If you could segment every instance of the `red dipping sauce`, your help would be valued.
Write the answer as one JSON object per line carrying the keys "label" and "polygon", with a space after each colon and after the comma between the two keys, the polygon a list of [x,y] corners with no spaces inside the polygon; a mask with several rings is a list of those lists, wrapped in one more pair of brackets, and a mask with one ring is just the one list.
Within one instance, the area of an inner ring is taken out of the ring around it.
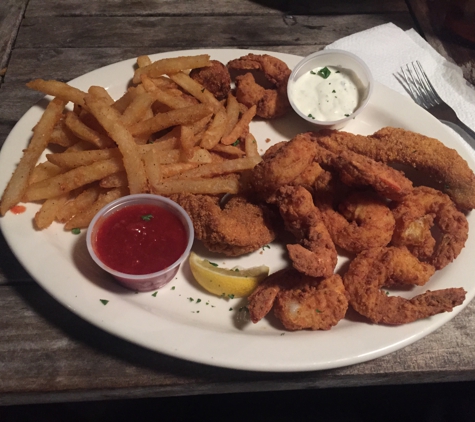
{"label": "red dipping sauce", "polygon": [[193,224],[185,210],[175,202],[163,196],[152,194],[134,194],[119,198],[103,207],[94,217],[89,225],[86,236],[87,248],[94,262],[101,268],[110,274],[123,286],[137,292],[142,292],[160,289],[170,282],[177,273],[183,261],[187,258],[193,244],[194,236]]}
{"label": "red dipping sauce", "polygon": [[140,204],[138,205],[130,205],[120,209],[107,216],[97,229],[94,244],[94,251],[102,262],[114,270],[128,274],[149,274],[163,270],[177,261],[187,247],[188,237],[185,227],[176,215],[164,208],[151,204]]}

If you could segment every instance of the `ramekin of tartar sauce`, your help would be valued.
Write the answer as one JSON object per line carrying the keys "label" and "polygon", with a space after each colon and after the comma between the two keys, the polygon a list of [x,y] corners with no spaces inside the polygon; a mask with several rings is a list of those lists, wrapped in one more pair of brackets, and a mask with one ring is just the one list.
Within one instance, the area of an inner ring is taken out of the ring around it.
{"label": "ramekin of tartar sauce", "polygon": [[329,49],[316,52],[306,57],[297,64],[290,75],[287,88],[289,101],[292,107],[299,116],[316,126],[334,129],[341,129],[361,112],[367,104],[371,96],[374,84],[372,75],[368,67],[360,58],[353,54],[342,50]]}

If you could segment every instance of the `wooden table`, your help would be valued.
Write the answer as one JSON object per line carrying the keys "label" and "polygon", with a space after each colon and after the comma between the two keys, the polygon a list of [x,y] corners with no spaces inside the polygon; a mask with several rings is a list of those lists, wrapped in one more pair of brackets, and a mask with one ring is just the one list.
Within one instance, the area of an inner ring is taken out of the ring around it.
{"label": "wooden table", "polygon": [[[468,81],[475,82],[475,49],[457,43],[440,32],[440,26],[425,11],[433,12],[433,0],[393,0],[382,2],[378,0],[317,2],[305,7],[291,1],[208,0],[184,1],[147,0],[140,2],[93,1],[3,0],[0,4],[0,68],[2,72],[0,91],[0,146],[18,119],[43,95],[25,88],[25,82],[34,78],[69,80],[104,65],[143,54],[192,48],[253,48],[304,55],[320,49],[339,38],[383,23],[392,22],[403,29],[416,28],[442,54],[462,66]],[[192,363],[155,353],[110,335],[82,320],[52,298],[32,280],[11,252],[4,239],[0,236],[0,405],[63,402],[106,399],[195,395],[235,392],[249,392],[475,380],[475,302],[471,304],[449,323],[417,343],[377,360],[340,369],[302,373],[257,373],[216,368]]]}

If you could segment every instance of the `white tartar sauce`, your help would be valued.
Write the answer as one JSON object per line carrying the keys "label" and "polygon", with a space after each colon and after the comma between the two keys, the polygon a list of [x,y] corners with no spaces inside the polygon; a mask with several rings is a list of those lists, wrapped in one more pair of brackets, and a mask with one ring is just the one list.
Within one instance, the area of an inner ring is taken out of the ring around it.
{"label": "white tartar sauce", "polygon": [[293,88],[293,100],[298,109],[305,115],[311,118],[322,121],[334,121],[348,116],[352,114],[358,106],[364,89],[360,81],[352,70],[330,66],[320,68],[316,68],[304,74],[294,82]]}

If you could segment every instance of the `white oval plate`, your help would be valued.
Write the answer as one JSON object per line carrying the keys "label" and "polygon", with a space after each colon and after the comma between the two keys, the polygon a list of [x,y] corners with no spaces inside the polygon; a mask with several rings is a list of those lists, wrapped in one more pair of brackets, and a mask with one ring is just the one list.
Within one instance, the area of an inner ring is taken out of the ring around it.
{"label": "white oval plate", "polygon": [[[195,362],[236,369],[279,372],[320,370],[344,366],[374,359],[399,349],[427,335],[454,317],[475,296],[475,285],[470,281],[474,270],[475,236],[470,237],[464,249],[455,262],[435,274],[427,287],[432,290],[450,287],[463,287],[468,293],[464,304],[450,313],[441,314],[409,324],[395,327],[372,325],[350,312],[335,328],[325,332],[286,332],[271,315],[257,324],[248,322],[239,309],[246,304],[245,300],[235,299],[226,300],[207,294],[192,279],[188,265],[184,265],[170,285],[157,292],[135,294],[119,286],[93,263],[86,250],[85,231],[78,236],[64,231],[61,225],[56,224],[41,232],[33,228],[32,219],[39,206],[27,203],[27,211],[19,216],[9,213],[0,220],[1,228],[8,243],[20,262],[36,281],[58,301],[84,319],[112,334],[158,352]],[[377,83],[369,106],[344,129],[353,133],[369,134],[385,126],[397,126],[440,139],[448,146],[455,149],[475,168],[473,154],[462,141],[438,121],[407,98]],[[19,121],[7,138],[0,154],[0,190],[3,191],[30,138],[32,129],[43,111],[40,103],[29,110]],[[105,86],[114,98],[120,98],[132,76],[135,60],[126,60],[88,73],[69,83],[86,91],[92,85]],[[193,247],[197,253],[223,266],[230,267],[237,265],[245,267],[266,264],[273,273],[288,264],[283,245],[275,244],[244,257],[228,258],[207,252],[197,241]],[[294,114],[272,122],[253,122],[251,128],[262,152],[270,145],[279,141],[291,139],[294,135],[312,129]],[[251,52],[259,54],[263,51],[225,49],[183,51],[152,55],[152,59],[206,53],[223,63]],[[271,52],[270,54],[284,60],[292,69],[302,57]],[[413,295],[423,290],[417,288],[406,294]],[[100,300],[109,300],[105,306]]]}

